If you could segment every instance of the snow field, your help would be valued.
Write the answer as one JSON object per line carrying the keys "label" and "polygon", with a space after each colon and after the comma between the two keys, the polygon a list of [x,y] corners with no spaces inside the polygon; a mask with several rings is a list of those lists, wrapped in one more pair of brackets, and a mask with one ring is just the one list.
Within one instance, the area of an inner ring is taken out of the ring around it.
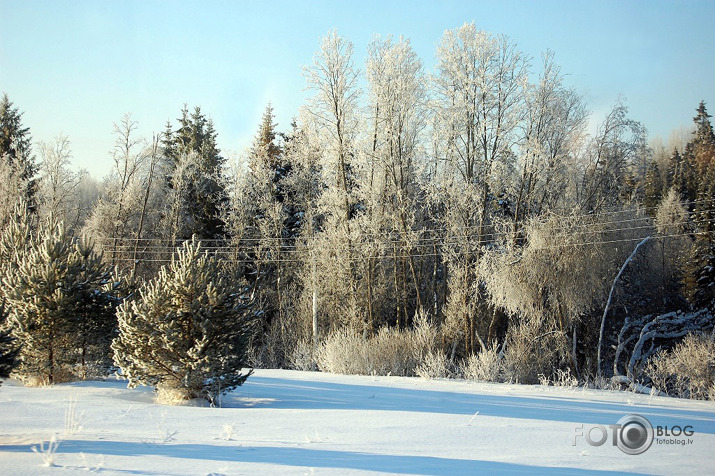
{"label": "snow field", "polygon": [[[500,473],[537,474],[569,474],[615,472],[658,474],[708,474],[715,465],[715,403],[680,400],[621,392],[391,377],[350,376],[279,370],[257,370],[244,386],[223,398],[221,409],[202,406],[167,406],[155,404],[151,388],[127,389],[123,381],[79,382],[44,388],[27,388],[12,380],[4,382],[0,390],[0,473],[11,475],[38,474],[68,474],[91,471],[107,475],[360,474],[403,474],[438,475]],[[633,413],[647,417],[654,426],[692,425],[695,432],[689,445],[654,444],[644,455],[626,455],[608,442],[596,448],[577,435],[579,426],[615,424],[622,416]],[[39,445],[54,437],[60,443],[48,468]]]}

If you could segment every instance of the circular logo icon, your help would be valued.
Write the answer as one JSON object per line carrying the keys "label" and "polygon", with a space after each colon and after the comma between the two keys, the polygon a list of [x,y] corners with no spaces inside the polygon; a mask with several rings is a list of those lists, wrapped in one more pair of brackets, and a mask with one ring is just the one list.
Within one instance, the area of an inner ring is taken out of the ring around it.
{"label": "circular logo icon", "polygon": [[654,432],[651,423],[645,418],[639,415],[632,414],[622,417],[618,422],[619,427],[617,441],[617,447],[627,454],[634,455],[641,454],[648,450],[652,444],[654,437]]}

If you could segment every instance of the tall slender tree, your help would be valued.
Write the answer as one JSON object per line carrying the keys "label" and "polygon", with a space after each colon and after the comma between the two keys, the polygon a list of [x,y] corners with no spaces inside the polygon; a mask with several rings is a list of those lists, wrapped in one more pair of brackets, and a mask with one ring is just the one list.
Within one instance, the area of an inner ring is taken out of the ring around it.
{"label": "tall slender tree", "polygon": [[32,141],[29,128],[24,126],[22,122],[22,114],[4,92],[0,102],[0,160],[9,162],[15,170],[19,171],[21,179],[25,182],[25,199],[31,209],[34,209],[34,196],[36,189],[35,175],[38,169],[31,148]]}

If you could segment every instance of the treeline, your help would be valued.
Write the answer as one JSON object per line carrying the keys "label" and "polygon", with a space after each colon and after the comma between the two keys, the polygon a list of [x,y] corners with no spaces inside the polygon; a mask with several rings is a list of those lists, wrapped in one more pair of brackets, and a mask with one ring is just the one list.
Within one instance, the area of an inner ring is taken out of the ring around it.
{"label": "treeline", "polygon": [[[436,376],[458,375],[487,380],[534,382],[595,381],[644,382],[676,395],[714,397],[712,337],[714,292],[715,138],[704,101],[697,107],[692,135],[666,148],[650,149],[645,128],[630,117],[623,101],[618,100],[593,135],[588,133],[588,111],[581,94],[567,86],[552,53],[544,53],[537,67],[508,37],[489,34],[468,24],[446,32],[438,47],[436,71],[427,72],[406,38],[376,38],[369,46],[363,74],[354,62],[352,42],[332,31],[324,39],[305,75],[312,96],[288,130],[278,131],[271,106],[267,107],[251,149],[234,164],[221,155],[214,125],[199,108],[182,110],[179,118],[150,140],[138,137],[130,115],[115,125],[114,171],[99,185],[69,171],[69,143],[41,144],[39,168],[30,150],[29,132],[6,96],[2,108],[3,198],[2,223],[28,227],[31,237],[60,233],[101,253],[95,296],[108,296],[97,311],[82,297],[67,321],[69,330],[101,314],[102,343],[120,342],[128,333],[116,319],[118,306],[169,324],[176,316],[199,313],[198,308],[169,315],[144,304],[159,299],[158,282],[173,290],[188,283],[166,284],[181,272],[166,272],[178,246],[202,247],[217,264],[202,269],[234,284],[232,311],[215,318],[225,326],[236,315],[246,326],[228,333],[244,343],[212,355],[216,361],[247,352],[231,364],[349,372]],[[3,236],[4,315],[21,315],[23,298],[10,294],[22,266],[11,254],[32,241]],[[127,348],[114,344],[114,363],[127,370]],[[138,346],[147,354],[154,347],[171,348],[163,326],[164,338]],[[706,357],[683,365],[685,345]],[[5,327],[25,347],[28,340],[15,325]],[[92,362],[108,361],[112,354],[107,343]],[[73,340],[73,363],[88,354]],[[18,201],[27,205],[24,213],[12,212]],[[78,262],[92,257],[77,250]]]}

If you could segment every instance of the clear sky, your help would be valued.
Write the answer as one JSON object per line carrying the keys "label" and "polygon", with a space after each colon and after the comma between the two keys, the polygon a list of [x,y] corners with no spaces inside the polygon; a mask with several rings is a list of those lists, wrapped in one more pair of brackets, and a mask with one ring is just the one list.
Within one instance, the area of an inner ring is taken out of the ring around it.
{"label": "clear sky", "polygon": [[540,53],[551,48],[569,83],[583,93],[596,121],[623,94],[633,119],[643,122],[652,136],[668,137],[670,131],[690,124],[699,101],[704,99],[715,113],[715,37],[712,26],[715,16],[715,1],[474,1],[342,1],[338,0],[270,1],[38,1],[0,0],[0,87],[24,114],[24,124],[30,127],[34,140],[48,141],[62,133],[70,138],[75,163],[101,179],[111,168],[112,124],[129,111],[138,123],[144,136],[162,131],[167,120],[175,121],[183,104],[200,106],[215,122],[223,152],[241,152],[251,141],[267,102],[273,103],[280,130],[286,130],[306,96],[302,67],[310,64],[321,39],[332,27],[355,43],[356,62],[362,66],[367,46],[374,34],[408,36],[429,71],[433,66],[435,49],[444,31],[474,21],[479,29],[510,36],[537,64]]}

